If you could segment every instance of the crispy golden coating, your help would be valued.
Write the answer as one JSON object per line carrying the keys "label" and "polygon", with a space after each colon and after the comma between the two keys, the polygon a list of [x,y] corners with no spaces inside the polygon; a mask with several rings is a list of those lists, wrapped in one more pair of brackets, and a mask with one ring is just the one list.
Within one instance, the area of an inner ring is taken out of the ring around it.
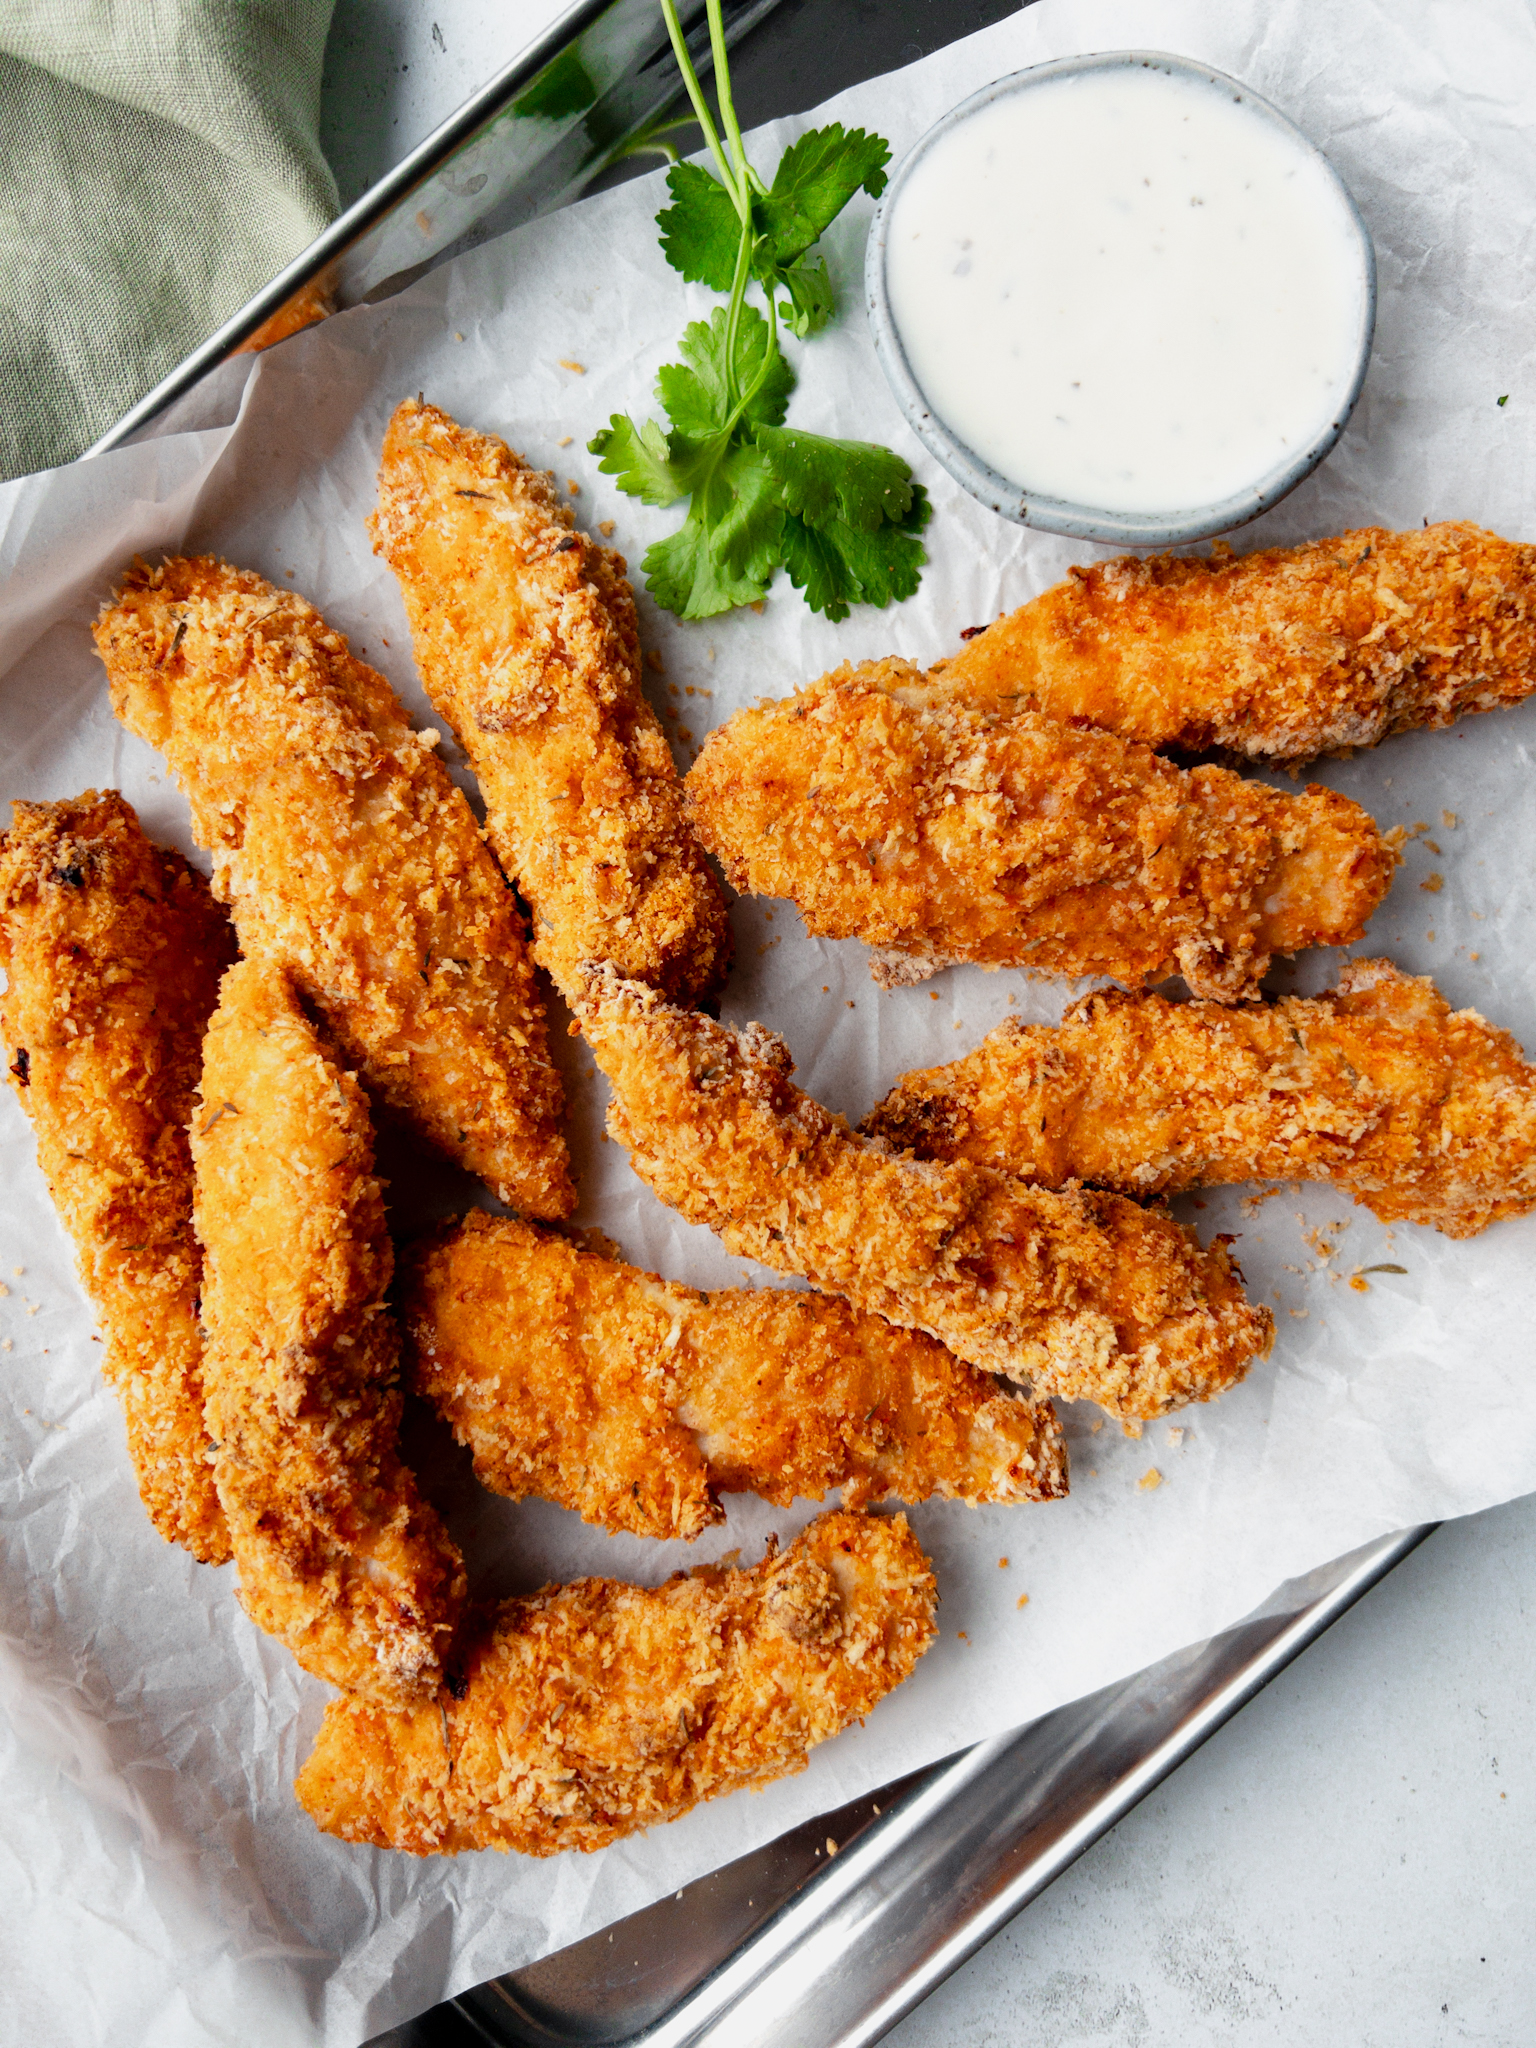
{"label": "crispy golden coating", "polygon": [[124,1407],[129,1448],[144,1505],[159,1532],[205,1562],[220,1563],[229,1557],[228,1536],[215,1488],[203,1411],[202,1340],[197,1319],[202,1260],[192,1228],[192,1171],[186,1130],[195,1105],[203,1035],[234,950],[233,932],[202,879],[177,853],[151,844],[119,793],[88,791],[75,800],[51,804],[16,803],[10,831],[0,838],[0,964],[7,978],[0,1023],[12,1083],[35,1128],[39,1159],[55,1205],[76,1246],[83,1284],[99,1315],[105,1341],[102,1364]]}
{"label": "crispy golden coating", "polygon": [[254,1622],[284,1642],[307,1671],[380,1704],[400,1708],[435,1692],[466,1589],[459,1555],[399,1457],[399,1338],[384,1298],[393,1266],[365,1096],[356,1080],[331,1056],[301,1009],[284,970],[254,959],[228,972],[206,1041],[202,1097],[192,1129],[197,1228],[204,1247],[207,1417],[217,1443],[216,1476],[238,1568],[241,1600]]}
{"label": "crispy golden coating", "polygon": [[303,598],[207,557],[134,568],[95,629],[118,717],[166,756],[190,798],[195,836],[214,853],[214,889],[232,908],[244,953],[280,960],[327,1020],[374,1095],[454,1159],[483,1177],[508,1205],[542,1216],[567,1215],[575,1201],[560,1124],[563,1091],[547,1052],[545,1021],[519,912],[465,801],[432,751],[436,735],[416,733],[383,677],[350,655],[346,643]]}
{"label": "crispy golden coating", "polygon": [[1072,571],[1068,579],[981,633],[929,678],[935,687],[979,708],[1040,711],[1058,719],[1092,724],[1153,746],[1291,762],[1372,744],[1398,730],[1442,727],[1467,713],[1519,702],[1536,687],[1536,547],[1504,540],[1469,523],[1447,522],[1403,534],[1372,527],[1304,545],[1237,556],[1219,543],[1209,558],[1129,557]]}
{"label": "crispy golden coating", "polygon": [[421,1246],[412,1259],[402,1316],[414,1351],[414,1383],[471,1451],[480,1481],[500,1494],[554,1499],[598,1526],[647,1536],[692,1538],[721,1517],[716,1492],[751,1492],[782,1506],[841,1487],[847,1507],[882,1499],[960,1498],[972,1504],[1062,1497],[1067,1491],[1065,1447],[1054,1411],[1000,1391],[997,1382],[956,1360],[932,1339],[860,1313],[836,1297],[758,1289],[699,1293],[522,1222],[474,1211]]}
{"label": "crispy golden coating", "polygon": [[1536,1206],[1536,1072],[1513,1039],[1470,1010],[1453,1013],[1428,979],[1405,976],[1385,960],[1349,963],[1335,993],[1235,1008],[1113,992],[1090,995],[1069,1009],[1060,1028],[1005,1023],[962,1061],[905,1076],[859,1128],[917,1158],[980,1161],[1052,1186],[1080,1180],[1141,1194],[1260,1179],[1323,1180],[1343,1187],[1385,1221],[1413,1220],[1459,1238]]}
{"label": "crispy golden coating", "polygon": [[1318,785],[1301,795],[1277,792],[1214,766],[1185,771],[1111,734],[1073,730],[1038,715],[977,712],[957,703],[924,706],[924,678],[908,664],[891,661],[840,669],[790,700],[739,713],[711,736],[686,779],[689,807],[701,836],[738,888],[792,900],[815,935],[860,938],[877,951],[873,971],[881,985],[918,980],[957,960],[1074,976],[1108,975],[1134,986],[1181,973],[1196,994],[1230,1002],[1256,989],[1274,954],[1355,940],[1388,887],[1397,857],[1359,806]]}
{"label": "crispy golden coating", "polygon": [[1031,1385],[1040,1394],[1092,1399],[1121,1418],[1149,1417],[1223,1391],[1273,1339],[1272,1318],[1243,1297],[1239,1275],[1219,1242],[1206,1251],[1166,1214],[1112,1194],[1041,1189],[989,1167],[899,1159],[856,1133],[791,1084],[792,1061],[782,1041],[758,1025],[738,1035],[700,1015],[679,1012],[607,969],[593,969],[578,1014],[584,1035],[615,1091],[608,1126],[656,1194],[691,1221],[709,1223],[731,1250],[806,1279],[891,1322],[925,1331],[976,1366]]}
{"label": "crispy golden coating", "polygon": [[536,956],[568,994],[581,961],[600,957],[684,1003],[704,999],[721,986],[730,960],[731,936],[722,894],[685,821],[676,771],[658,721],[644,698],[635,608],[622,557],[579,531],[549,475],[530,468],[501,440],[462,428],[438,408],[408,399],[393,416],[383,448],[374,542],[399,577],[420,671],[435,704],[457,733],[484,790],[491,844],[533,909]]}
{"label": "crispy golden coating", "polygon": [[594,1849],[682,1814],[704,1799],[763,1785],[803,1769],[810,1749],[866,1714],[907,1675],[934,1639],[935,1579],[906,1521],[836,1511],[819,1518],[784,1552],[749,1570],[707,1565],[652,1590],[594,1578],[509,1601],[469,1640],[440,1699],[409,1714],[389,1715],[352,1700],[333,1703],[295,1789],[320,1828],[350,1841],[426,1854],[487,1847],[535,1855]]}

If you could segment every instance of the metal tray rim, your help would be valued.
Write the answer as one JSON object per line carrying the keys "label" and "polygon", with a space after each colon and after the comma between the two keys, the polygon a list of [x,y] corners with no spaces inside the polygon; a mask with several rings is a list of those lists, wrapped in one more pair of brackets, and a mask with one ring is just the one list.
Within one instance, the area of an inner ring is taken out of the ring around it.
{"label": "metal tray rim", "polygon": [[[1281,1587],[1251,1615],[1210,1639],[1025,1727],[978,1743],[938,1763],[659,2017],[627,2034],[548,2025],[518,1997],[518,1975],[494,1980],[448,2002],[494,2048],[574,2048],[579,2041],[607,2048],[764,2048],[790,2038],[808,2048],[870,2048],[1117,1823],[1440,1525],[1430,1522],[1386,1535]],[[1131,1727],[1149,1715],[1167,1666],[1193,1663],[1273,1621],[1273,1629],[1213,1684],[1191,1688],[1188,1709],[1169,1732],[1149,1742],[1090,1804],[1053,1832],[1042,1818],[1045,1840],[977,1905],[941,1895],[912,1923],[902,1923],[901,1857],[910,1864],[932,1837],[966,1824],[963,1807],[987,1800],[986,1779],[1004,1770],[1036,1731],[1106,1704],[1102,1717],[1088,1721],[1079,1748],[1116,1717]],[[883,1959],[888,1983],[859,2013],[827,2016],[832,2025],[809,2031],[819,1986],[835,1977],[856,1933],[860,1948]]]}

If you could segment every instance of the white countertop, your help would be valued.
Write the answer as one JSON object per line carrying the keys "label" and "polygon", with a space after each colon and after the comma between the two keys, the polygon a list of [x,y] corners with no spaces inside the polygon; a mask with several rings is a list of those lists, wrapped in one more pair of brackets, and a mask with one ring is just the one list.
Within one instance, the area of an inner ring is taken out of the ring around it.
{"label": "white countertop", "polygon": [[[888,2037],[894,2048],[1158,2048],[1231,2048],[1408,2048],[1465,2041],[1517,2048],[1536,2034],[1536,1495],[1440,1530],[1187,1764]],[[347,202],[364,189],[562,11],[561,0],[339,0],[327,54],[322,135]]]}

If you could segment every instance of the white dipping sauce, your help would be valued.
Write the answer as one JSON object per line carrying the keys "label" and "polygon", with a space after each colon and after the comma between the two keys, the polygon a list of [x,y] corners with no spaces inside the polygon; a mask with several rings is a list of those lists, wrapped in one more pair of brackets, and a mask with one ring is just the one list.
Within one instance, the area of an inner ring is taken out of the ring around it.
{"label": "white dipping sauce", "polygon": [[936,416],[981,459],[1023,491],[1105,511],[1145,513],[1214,505],[1268,478],[1319,442],[1347,398],[1359,357],[1369,291],[1359,228],[1328,168],[1230,87],[1139,63],[1059,75],[1004,93],[929,144],[896,195],[887,230],[886,281],[891,313],[913,375]]}

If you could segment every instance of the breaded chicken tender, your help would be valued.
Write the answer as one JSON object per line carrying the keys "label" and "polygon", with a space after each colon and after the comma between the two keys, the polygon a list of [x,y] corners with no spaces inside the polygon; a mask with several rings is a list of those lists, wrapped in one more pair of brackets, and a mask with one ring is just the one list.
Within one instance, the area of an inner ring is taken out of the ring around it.
{"label": "breaded chicken tender", "polygon": [[1057,1418],[955,1359],[931,1339],[860,1313],[836,1297],[758,1289],[699,1293],[525,1223],[474,1211],[421,1246],[411,1260],[402,1316],[414,1354],[414,1383],[471,1451],[481,1483],[504,1496],[550,1498],[607,1530],[689,1539],[722,1518],[717,1492],[750,1492],[781,1506],[840,1487],[849,1508],[882,1499],[958,1498],[975,1504],[1061,1497],[1067,1490],[1065,1451]]}
{"label": "breaded chicken tender", "polygon": [[507,1205],[547,1218],[567,1215],[575,1202],[560,1122],[563,1098],[520,914],[466,802],[433,752],[436,735],[415,732],[385,679],[356,659],[310,604],[252,574],[205,557],[135,567],[95,628],[119,718],[166,757],[191,800],[194,836],[213,853],[215,892],[231,906],[244,953],[279,960],[318,1008],[377,1100],[405,1118],[419,1134],[486,1181]]}
{"label": "breaded chicken tender", "polygon": [[1219,542],[1209,557],[1127,557],[1083,569],[972,639],[958,655],[929,674],[934,691],[980,708],[1039,711],[1062,721],[1087,723],[1152,746],[1286,763],[1374,744],[1388,734],[1419,727],[1441,728],[1466,714],[1521,702],[1536,686],[1536,551],[1462,521],[1401,533],[1368,527],[1325,540],[1237,556]]}
{"label": "breaded chicken tender", "polygon": [[671,752],[643,693],[636,612],[622,557],[579,531],[548,474],[529,467],[498,438],[466,430],[436,407],[407,399],[392,418],[383,449],[374,543],[399,578],[420,672],[434,703],[457,733],[484,790],[491,843],[533,910],[535,954],[567,995],[584,959],[604,958],[684,1004],[709,998],[724,981],[732,939],[722,893],[687,826]]}
{"label": "breaded chicken tender", "polygon": [[1350,962],[1332,994],[1235,1008],[1113,992],[1089,995],[1070,1008],[1059,1028],[1005,1022],[963,1060],[906,1076],[862,1123],[861,1130],[919,1158],[980,1161],[1052,1186],[1081,1180],[1139,1195],[1259,1179],[1331,1181],[1384,1220],[1426,1223],[1453,1237],[1469,1237],[1495,1220],[1536,1208],[1536,1072],[1513,1039],[1470,1009],[1454,1013],[1432,984],[1379,960]]}
{"label": "breaded chicken tender", "polygon": [[461,1558],[399,1455],[399,1336],[384,1298],[393,1265],[364,1091],[321,1042],[281,968],[253,959],[227,973],[206,1042],[201,1103],[192,1129],[197,1228],[204,1247],[207,1418],[217,1444],[216,1476],[238,1570],[241,1601],[254,1622],[285,1643],[306,1671],[381,1705],[399,1709],[434,1694],[466,1590]]}
{"label": "breaded chicken tender", "polygon": [[703,1800],[766,1784],[804,1769],[810,1749],[870,1712],[903,1679],[934,1640],[936,1589],[930,1567],[905,1520],[834,1511],[813,1522],[786,1551],[749,1570],[707,1565],[652,1590],[594,1578],[508,1601],[469,1638],[439,1699],[409,1714],[385,1714],[353,1699],[332,1704],[296,1785],[297,1797],[320,1828],[345,1840],[425,1854],[489,1847],[537,1856],[598,1847],[679,1816]]}
{"label": "breaded chicken tender", "polygon": [[0,838],[0,964],[7,978],[0,1023],[12,1084],[35,1129],[39,1160],[104,1332],[103,1371],[122,1402],[140,1495],[156,1530],[206,1563],[226,1561],[230,1544],[216,1492],[203,1410],[202,1341],[198,1320],[202,1262],[192,1226],[193,1188],[187,1129],[195,1104],[204,1032],[234,950],[233,932],[204,881],[178,853],[151,844],[119,793],[88,791],[74,800],[50,804],[16,803],[10,831]]}
{"label": "breaded chicken tender", "polygon": [[731,1250],[812,1282],[893,1323],[924,1331],[972,1364],[1029,1385],[1039,1394],[1093,1400],[1122,1419],[1151,1417],[1216,1394],[1237,1380],[1272,1341],[1273,1319],[1243,1296],[1240,1277],[1219,1241],[1207,1250],[1167,1215],[1113,1194],[1039,1188],[990,1167],[918,1161],[888,1154],[792,1085],[789,1050],[774,1034],[755,1024],[739,1035],[700,1015],[670,1009],[651,993],[594,967],[578,1015],[585,1038],[614,1089],[608,1127],[656,1194],[691,1221],[708,1223]]}
{"label": "breaded chicken tender", "polygon": [[883,986],[917,980],[959,960],[1070,976],[1107,975],[1134,986],[1181,973],[1195,994],[1229,1002],[1256,990],[1274,954],[1354,941],[1387,889],[1398,857],[1358,805],[1316,784],[1303,795],[1277,792],[1214,766],[1183,772],[1147,749],[1106,733],[1072,730],[1032,712],[1006,716],[949,703],[927,709],[921,672],[894,660],[838,670],[791,699],[739,713],[710,737],[685,782],[698,833],[737,888],[791,900],[816,936],[860,939],[874,949],[873,976]]}

